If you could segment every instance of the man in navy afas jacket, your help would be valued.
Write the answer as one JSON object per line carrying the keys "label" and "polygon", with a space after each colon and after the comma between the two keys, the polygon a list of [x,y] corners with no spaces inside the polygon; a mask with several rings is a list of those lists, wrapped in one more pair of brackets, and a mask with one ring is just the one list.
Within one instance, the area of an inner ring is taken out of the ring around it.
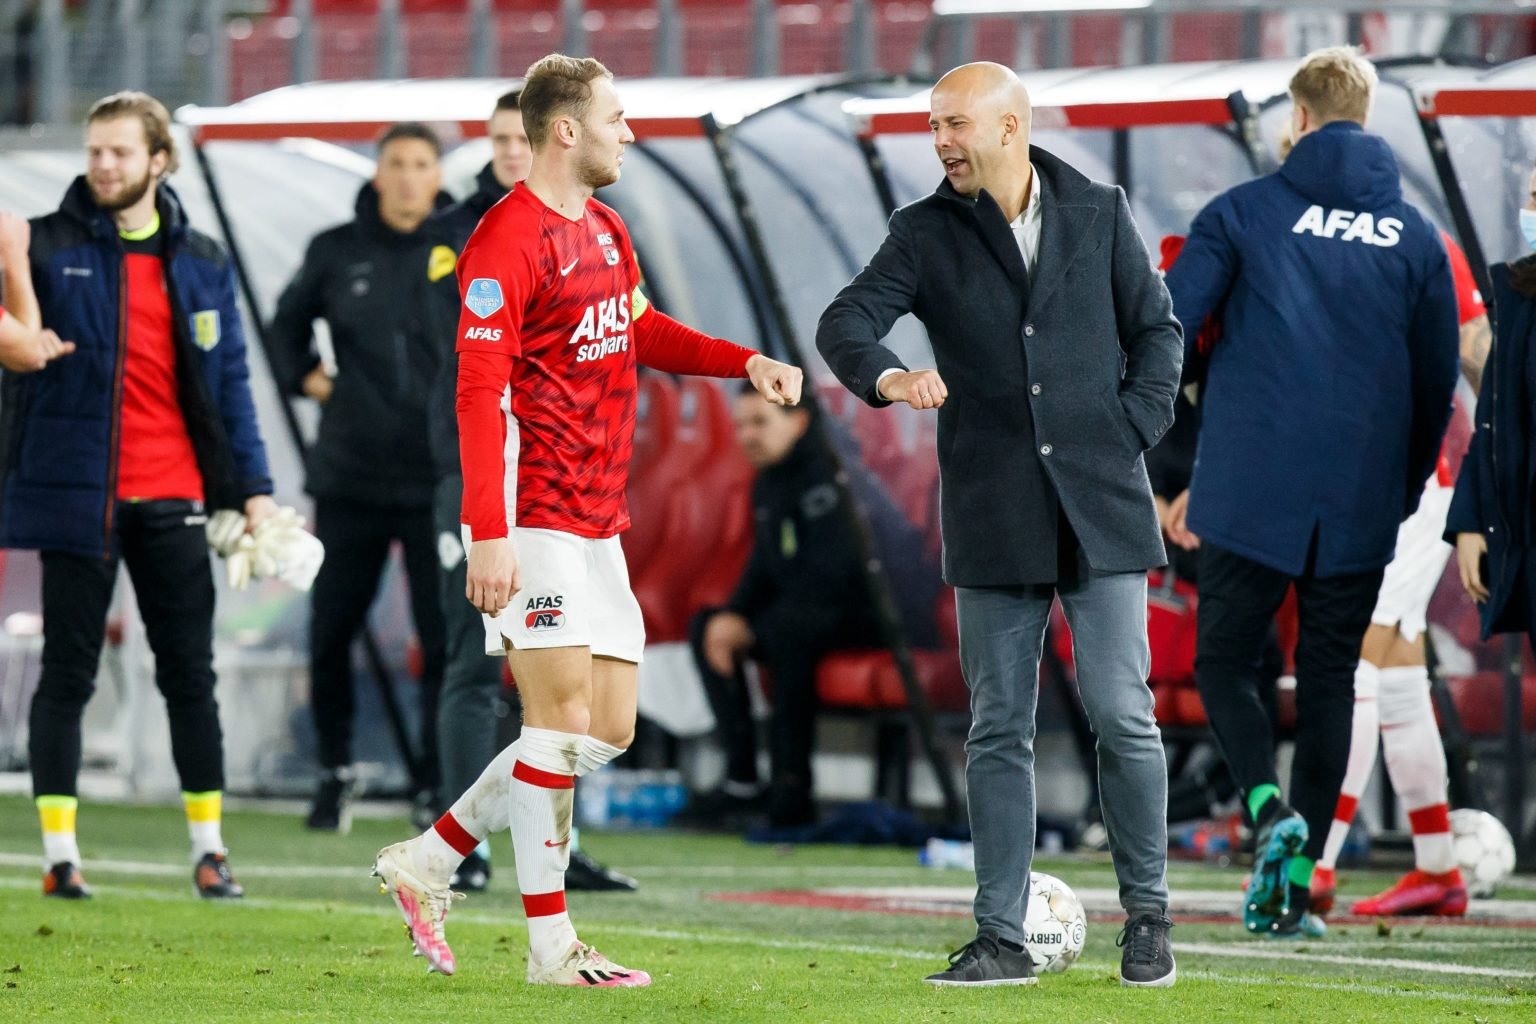
{"label": "man in navy afas jacket", "polygon": [[[1257,858],[1246,902],[1245,923],[1251,931],[1280,935],[1317,934],[1322,924],[1307,914],[1307,887],[1340,790],[1348,755],[1354,670],[1399,524],[1415,507],[1436,462],[1459,366],[1457,308],[1448,259],[1436,229],[1402,197],[1396,160],[1385,141],[1363,130],[1377,81],[1374,69],[1350,48],[1333,48],[1307,56],[1290,83],[1295,148],[1280,171],[1225,192],[1200,213],[1167,283],[1188,342],[1209,314],[1221,312],[1224,334],[1210,354],[1202,405],[1202,426],[1189,503],[1188,528],[1202,539],[1197,680],[1214,730],[1259,828]],[[1259,699],[1259,656],[1274,613],[1294,582],[1300,606],[1297,741],[1289,808],[1279,798],[1269,719]]]}

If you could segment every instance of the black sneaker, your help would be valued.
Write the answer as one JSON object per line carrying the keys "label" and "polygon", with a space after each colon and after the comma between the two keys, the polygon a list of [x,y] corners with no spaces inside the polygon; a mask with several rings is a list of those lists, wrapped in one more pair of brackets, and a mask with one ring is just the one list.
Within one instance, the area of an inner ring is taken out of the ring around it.
{"label": "black sneaker", "polygon": [[1123,949],[1120,976],[1121,985],[1127,987],[1172,987],[1176,980],[1176,966],[1171,947],[1170,934],[1172,922],[1161,913],[1142,913],[1130,918],[1116,942]]}
{"label": "black sneaker", "polygon": [[311,810],[306,820],[307,827],[312,830],[336,832],[342,834],[349,832],[351,822],[350,803],[355,790],[351,772],[343,769],[323,775],[316,793]]}
{"label": "black sneaker", "polygon": [[1026,986],[1038,984],[1029,953],[1021,948],[1016,950],[1004,944],[994,935],[982,934],[949,956],[950,969],[929,976],[924,980],[929,984],[937,986],[968,986],[975,987]]}
{"label": "black sneaker", "polygon": [[488,860],[476,852],[472,852],[464,858],[449,880],[449,889],[472,892],[480,892],[486,889],[491,873],[491,866]]}
{"label": "black sneaker", "polygon": [[206,853],[199,860],[194,869],[194,885],[199,895],[206,899],[238,899],[243,897],[244,893],[243,887],[233,879],[226,857],[221,853]]}
{"label": "black sneaker", "polygon": [[46,897],[77,900],[91,898],[92,894],[76,864],[67,861],[54,864],[45,873],[43,879],[43,892]]}
{"label": "black sneaker", "polygon": [[639,885],[634,879],[605,867],[581,850],[573,850],[570,855],[569,865],[565,875],[565,890],[586,891],[635,891]]}

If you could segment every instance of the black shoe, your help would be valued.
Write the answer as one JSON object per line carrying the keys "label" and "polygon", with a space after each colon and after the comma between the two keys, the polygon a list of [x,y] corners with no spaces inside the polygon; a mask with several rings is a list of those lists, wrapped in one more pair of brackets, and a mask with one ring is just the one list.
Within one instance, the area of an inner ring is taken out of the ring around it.
{"label": "black shoe", "polygon": [[1176,980],[1176,966],[1171,947],[1170,934],[1172,922],[1160,912],[1137,914],[1129,919],[1116,943],[1123,948],[1120,975],[1121,985],[1127,987],[1172,987]]}
{"label": "black shoe", "polygon": [[43,879],[43,892],[46,897],[77,900],[91,898],[92,894],[85,882],[77,865],[67,861],[54,864],[45,873]]}
{"label": "black shoe", "polygon": [[420,831],[425,831],[433,826],[441,815],[438,805],[436,792],[431,789],[424,789],[417,792],[413,798],[411,813],[411,824]]}
{"label": "black shoe", "polygon": [[583,851],[575,850],[570,853],[569,865],[565,875],[565,890],[588,891],[635,891],[639,885],[634,879],[603,866]]}
{"label": "black shoe", "polygon": [[325,775],[319,784],[311,810],[306,820],[307,827],[312,830],[336,832],[342,834],[349,832],[351,822],[350,803],[355,790],[351,772],[343,769]]}
{"label": "black shoe", "polygon": [[199,895],[206,899],[238,899],[243,897],[244,893],[243,887],[233,879],[226,857],[221,853],[207,853],[201,857],[194,869],[194,885]]}
{"label": "black shoe", "polygon": [[491,866],[488,860],[476,852],[470,852],[451,876],[449,883],[450,889],[471,892],[480,892],[485,890],[491,875]]}
{"label": "black shoe", "polygon": [[1016,950],[990,934],[983,934],[950,955],[949,960],[951,966],[947,970],[928,976],[925,981],[934,986],[962,986],[983,987],[1036,985],[1037,980],[1030,955],[1021,947]]}

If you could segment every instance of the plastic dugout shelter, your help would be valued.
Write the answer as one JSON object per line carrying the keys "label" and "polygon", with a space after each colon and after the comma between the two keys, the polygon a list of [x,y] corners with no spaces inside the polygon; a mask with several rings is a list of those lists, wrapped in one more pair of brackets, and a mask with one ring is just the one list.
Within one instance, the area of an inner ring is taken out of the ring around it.
{"label": "plastic dugout shelter", "polygon": [[[900,95],[912,89],[906,80],[822,76],[778,79],[643,79],[618,82],[636,144],[628,149],[622,180],[599,196],[623,215],[636,241],[648,289],[658,307],[701,329],[801,361],[813,359],[814,322],[833,293],[861,267],[883,236],[884,219],[858,143],[841,109],[849,99]],[[303,239],[343,217],[334,215],[303,226],[284,220],[285,250],[259,269],[245,255],[247,234],[263,231],[291,176],[269,177],[263,187],[230,186],[253,152],[297,154],[319,164],[371,172],[361,152],[390,124],[403,120],[423,120],[438,129],[451,149],[444,161],[450,184],[468,179],[489,157],[485,122],[497,96],[517,83],[510,79],[320,83],[278,89],[223,108],[182,107],[176,118],[189,130],[208,189],[242,266],[247,299],[266,316],[301,255]],[[960,819],[959,793],[936,747],[923,690],[911,666],[888,592],[882,600],[906,697],[949,817]],[[871,567],[873,586],[884,587],[878,568]],[[344,191],[348,207],[356,187]]]}
{"label": "plastic dugout shelter", "polygon": [[[1184,232],[1199,209],[1223,190],[1278,167],[1278,143],[1291,111],[1286,88],[1294,60],[1155,65],[1146,67],[1048,71],[1023,74],[1034,105],[1032,140],[1094,178],[1122,185],[1150,249],[1163,234]],[[1369,127],[1388,138],[1399,158],[1406,196],[1461,242],[1486,286],[1484,253],[1497,260],[1523,251],[1513,212],[1523,202],[1536,136],[1536,59],[1489,70],[1479,66],[1454,66],[1433,58],[1402,58],[1378,63],[1382,81]],[[853,100],[844,105],[868,156],[868,171],[887,211],[930,192],[941,176],[928,127],[928,89],[901,97]],[[1476,641],[1475,611],[1462,594],[1452,565],[1431,609],[1431,622],[1473,658],[1475,667],[1504,668],[1505,820],[1519,824],[1524,801],[1518,641],[1507,655]],[[1451,742],[1472,753],[1455,712],[1492,704],[1498,689],[1485,671],[1438,695]],[[1483,805],[1474,762],[1463,761],[1465,800]],[[1463,383],[1462,403],[1469,411],[1476,398]]]}

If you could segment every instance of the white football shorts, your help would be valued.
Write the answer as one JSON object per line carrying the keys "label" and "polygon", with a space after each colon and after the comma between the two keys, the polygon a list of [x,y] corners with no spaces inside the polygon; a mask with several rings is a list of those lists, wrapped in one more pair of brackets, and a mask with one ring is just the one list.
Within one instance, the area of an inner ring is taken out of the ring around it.
{"label": "white football shorts", "polygon": [[[619,538],[592,539],[558,531],[513,526],[509,534],[519,566],[521,588],[499,616],[481,615],[486,629],[486,654],[503,655],[506,643],[519,650],[590,646],[592,654],[639,664],[643,659],[645,633],[641,609],[630,587],[627,566]],[[462,529],[466,551],[472,541],[467,525]]]}
{"label": "white football shorts", "polygon": [[1428,606],[1454,548],[1442,539],[1454,490],[1432,481],[1426,488],[1418,509],[1400,525],[1394,559],[1386,568],[1372,620],[1373,624],[1397,628],[1402,638],[1411,642],[1425,631]]}

